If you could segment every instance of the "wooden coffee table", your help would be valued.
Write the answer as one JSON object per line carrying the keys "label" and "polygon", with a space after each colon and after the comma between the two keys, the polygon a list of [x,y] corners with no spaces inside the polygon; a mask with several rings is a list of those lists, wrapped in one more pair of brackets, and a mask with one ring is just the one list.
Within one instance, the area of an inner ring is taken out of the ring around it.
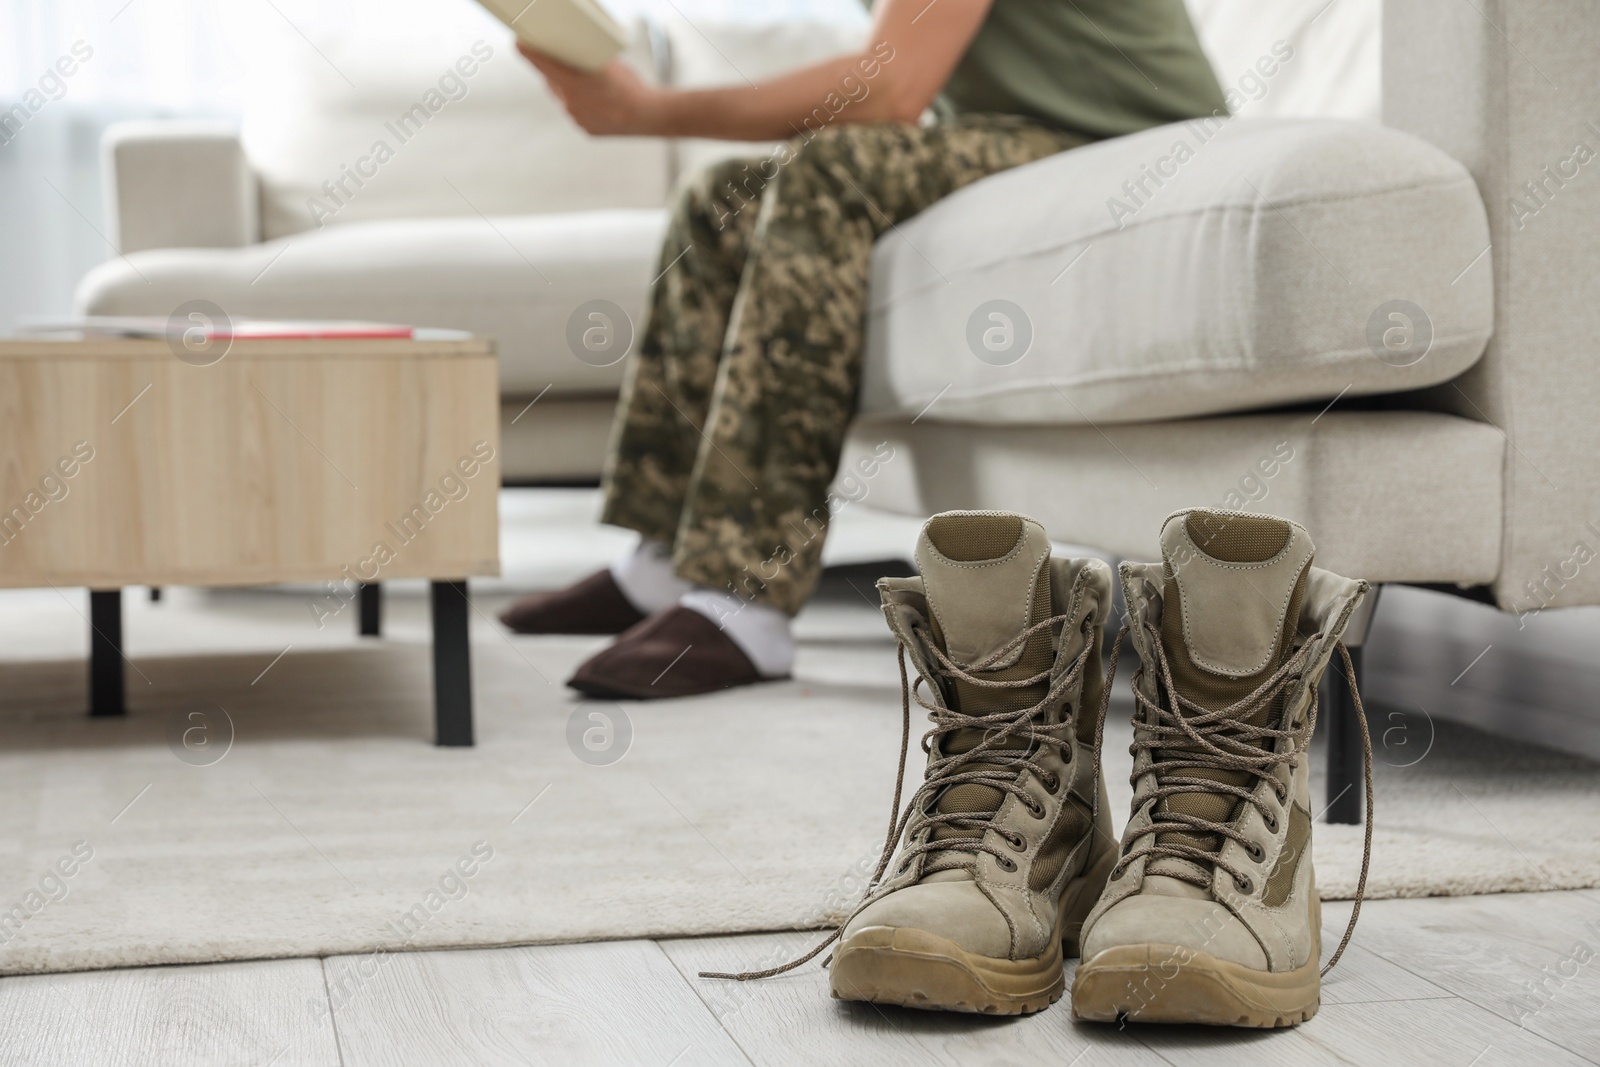
{"label": "wooden coffee table", "polygon": [[223,355],[190,352],[177,342],[120,339],[0,341],[0,587],[88,587],[91,591],[90,712],[96,715],[125,713],[120,590],[127,585],[243,586],[287,582],[331,583],[308,603],[308,622],[325,625],[345,603],[357,602],[362,633],[376,633],[379,582],[400,578],[427,578],[431,583],[437,744],[470,745],[473,740],[467,578],[498,574],[499,425],[497,368],[492,341],[472,340],[234,340]]}

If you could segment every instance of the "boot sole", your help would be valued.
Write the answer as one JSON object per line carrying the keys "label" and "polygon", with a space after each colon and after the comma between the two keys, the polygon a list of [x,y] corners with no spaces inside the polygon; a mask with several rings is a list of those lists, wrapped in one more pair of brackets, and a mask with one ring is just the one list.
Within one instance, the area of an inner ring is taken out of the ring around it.
{"label": "boot sole", "polygon": [[880,926],[861,929],[840,945],[830,966],[830,988],[835,999],[897,1005],[911,1008],[1002,1015],[1030,1014],[1045,1009],[1064,995],[1063,958],[1078,954],[1078,938],[1085,918],[1098,899],[1117,857],[1115,850],[1107,850],[1087,873],[1071,880],[1059,903],[1056,930],[1048,951],[1040,957],[1020,960],[999,959],[968,952],[950,940],[920,929]]}
{"label": "boot sole", "polygon": [[1313,936],[1308,962],[1292,971],[1264,972],[1188,947],[1154,943],[1113,946],[1080,963],[1072,985],[1072,1012],[1075,1020],[1103,1022],[1127,1021],[1263,1028],[1291,1027],[1314,1017],[1320,1006],[1321,907],[1319,895],[1313,889],[1308,902],[1308,919]]}
{"label": "boot sole", "polygon": [[1072,986],[1072,1012],[1075,1020],[1106,1022],[1127,1021],[1265,1028],[1291,1027],[1314,1017],[1320,1006],[1320,899],[1313,890],[1308,905],[1313,945],[1307,962],[1295,970],[1275,973],[1256,970],[1193,948],[1162,944],[1123,945],[1111,947],[1080,963]]}

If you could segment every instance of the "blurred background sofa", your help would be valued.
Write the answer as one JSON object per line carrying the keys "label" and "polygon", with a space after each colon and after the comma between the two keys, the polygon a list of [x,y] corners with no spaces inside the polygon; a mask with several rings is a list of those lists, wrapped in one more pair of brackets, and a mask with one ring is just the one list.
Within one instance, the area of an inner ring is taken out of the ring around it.
{"label": "blurred background sofa", "polygon": [[[252,99],[238,128],[209,122],[149,121],[113,125],[104,138],[107,210],[119,252],[78,286],[78,310],[93,314],[166,314],[185,299],[208,298],[234,317],[357,318],[466,329],[497,339],[503,403],[503,468],[509,481],[553,483],[596,479],[624,365],[615,355],[579,358],[567,341],[568,321],[581,304],[609,300],[637,327],[661,250],[669,195],[679,174],[739,149],[711,142],[591,138],[574,126],[498,25],[453,24],[442,6],[440,33],[372,43],[334,35],[312,50],[290,50],[278,90]],[[715,25],[678,19],[666,26],[639,22],[627,60],[652,81],[699,85],[771,71],[837,52],[862,38],[862,28],[824,23]],[[379,163],[381,140],[393,154]]]}
{"label": "blurred background sofa", "polygon": [[[239,127],[172,121],[115,125],[104,140],[108,234],[119,252],[78,288],[82,312],[164,314],[188,298],[209,298],[232,316],[355,317],[472,329],[499,341],[508,476],[528,480],[593,479],[623,364],[576,358],[567,338],[568,318],[587,301],[613,301],[638,325],[648,284],[659,269],[665,208],[678,177],[732,154],[770,155],[772,146],[586,137],[570,123],[503,34],[451,23],[442,6],[438,33],[372,41],[337,32],[285,52],[267,90],[252,96]],[[964,416],[995,424],[1130,421],[1245,408],[1337,393],[1347,364],[1362,378],[1351,392],[1383,391],[1451,376],[1474,360],[1490,325],[1483,285],[1450,288],[1450,347],[1411,369],[1385,368],[1333,330],[1337,318],[1397,284],[1407,256],[1388,254],[1334,312],[1317,300],[1324,279],[1305,273],[1298,294],[1279,287],[1311,255],[1272,207],[1231,213],[1225,232],[1193,218],[1196,203],[1227,217],[1239,167],[1292,213],[1303,198],[1355,197],[1360,203],[1331,229],[1360,228],[1363,239],[1412,179],[1456,181],[1457,198],[1432,217],[1408,222],[1392,243],[1468,212],[1464,245],[1482,228],[1461,170],[1424,146],[1384,135],[1370,123],[1273,126],[1280,114],[1373,116],[1377,103],[1370,16],[1299,48],[1243,28],[1243,4],[1197,4],[1196,12],[1233,52],[1218,62],[1241,116],[1127,139],[1036,166],[1005,190],[1011,209],[995,211],[995,193],[929,214],[944,266],[932,268],[903,240],[881,248],[866,410],[915,414],[950,383],[929,421]],[[629,59],[647,78],[686,87],[755,78],[860,44],[864,27],[815,22],[719,23],[677,17],[639,25]],[[1029,309],[1038,344],[1013,368],[981,363],[967,350],[964,319],[978,302],[1001,294]],[[1196,146],[1196,159],[1135,214],[1113,220],[1106,202],[1159,165],[1179,136]],[[1121,259],[1139,279],[1113,309],[1100,294]],[[1398,155],[1387,169],[1343,158],[1350,145]],[[1182,314],[1155,315],[1177,284],[1187,288]],[[1084,270],[1056,278],[1062,264],[1099,242]],[[1070,392],[1081,413],[1038,384],[1041,376]],[[1102,329],[1084,329],[1083,310],[1111,312]],[[1340,176],[1318,177],[1328,161],[1344,166]],[[1277,232],[1251,236],[1260,221]]]}
{"label": "blurred background sofa", "polygon": [[[1151,554],[1160,517],[1184,504],[1238,505],[1291,515],[1316,531],[1322,565],[1373,580],[1446,587],[1517,613],[1600,601],[1600,567],[1586,566],[1600,504],[1588,467],[1597,447],[1589,353],[1596,331],[1593,228],[1600,185],[1577,169],[1574,145],[1600,143],[1582,106],[1597,95],[1593,20],[1576,0],[1499,0],[1486,10],[1449,0],[1290,5],[1268,14],[1241,0],[1192,0],[1191,8],[1236,113],[1093,145],[979,182],[883,237],[874,255],[862,413],[851,448],[894,447],[872,502],[916,515],[950,507],[1016,507],[1040,516],[1057,536],[1128,557]],[[504,37],[446,26],[381,47],[345,36],[299,51],[236,128],[173,121],[117,126],[105,138],[106,195],[115,255],[80,283],[81,312],[165,314],[183,300],[204,296],[235,316],[362,317],[469,329],[499,340],[508,481],[591,481],[597,474],[623,364],[582,360],[568,343],[568,320],[589,300],[618,304],[637,328],[647,286],[661,269],[665,210],[679,177],[727,154],[767,155],[771,146],[586,138],[569,123]],[[628,59],[646,76],[677,86],[754,79],[860,41],[861,28],[807,23],[723,24],[679,18],[640,24]],[[1002,300],[1028,340],[1020,352],[979,354],[968,338]],[[393,157],[374,162],[376,141],[390,142]]]}

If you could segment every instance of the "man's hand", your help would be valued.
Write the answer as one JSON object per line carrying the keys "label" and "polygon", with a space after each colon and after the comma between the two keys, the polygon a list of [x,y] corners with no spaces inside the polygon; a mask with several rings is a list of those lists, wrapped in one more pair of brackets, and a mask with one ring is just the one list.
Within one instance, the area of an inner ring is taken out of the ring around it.
{"label": "man's hand", "polygon": [[596,73],[587,73],[568,66],[519,42],[517,48],[544,76],[552,92],[577,124],[592,135],[646,135],[658,133],[659,90],[646,84],[621,59],[614,59]]}
{"label": "man's hand", "polygon": [[861,49],[765,79],[761,85],[735,84],[696,89],[674,89],[649,86],[617,59],[595,74],[584,73],[519,45],[520,52],[543,73],[556,96],[579,126],[593,134],[647,135],[765,141],[791,138],[832,123],[915,123],[934,99],[980,29],[994,0],[875,0],[869,40]]}

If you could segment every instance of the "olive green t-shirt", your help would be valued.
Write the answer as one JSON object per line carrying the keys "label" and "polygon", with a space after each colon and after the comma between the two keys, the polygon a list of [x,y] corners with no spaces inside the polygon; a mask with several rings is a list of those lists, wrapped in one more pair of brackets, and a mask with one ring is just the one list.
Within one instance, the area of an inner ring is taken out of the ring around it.
{"label": "olive green t-shirt", "polygon": [[1094,138],[1117,136],[1182,119],[1227,112],[1221,89],[1201,47],[1182,0],[997,0],[934,105],[940,116],[977,112],[1021,115]]}

